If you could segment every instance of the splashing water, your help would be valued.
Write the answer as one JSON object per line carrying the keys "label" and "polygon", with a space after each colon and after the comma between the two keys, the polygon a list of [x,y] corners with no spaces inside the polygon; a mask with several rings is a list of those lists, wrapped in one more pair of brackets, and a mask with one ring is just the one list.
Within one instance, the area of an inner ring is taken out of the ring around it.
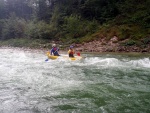
{"label": "splashing water", "polygon": [[2,48],[4,49],[0,49],[0,54],[1,58],[0,63],[0,113],[103,113],[132,112],[137,113],[142,112],[146,113],[150,112],[149,105],[150,107],[150,60],[149,55],[143,56],[130,57],[126,55],[119,55],[121,54],[113,55],[114,54],[89,55],[84,59],[77,61],[71,61],[61,58],[54,60],[48,60],[48,62],[45,62],[46,57],[44,52],[40,51],[36,51],[17,49],[6,49]]}

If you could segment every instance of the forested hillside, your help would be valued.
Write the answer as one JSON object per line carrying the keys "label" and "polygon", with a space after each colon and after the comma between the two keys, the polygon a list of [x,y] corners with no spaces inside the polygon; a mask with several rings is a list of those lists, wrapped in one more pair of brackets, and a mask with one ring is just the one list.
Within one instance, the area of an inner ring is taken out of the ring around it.
{"label": "forested hillside", "polygon": [[52,40],[58,41],[64,44],[79,43],[84,43],[105,38],[105,40],[109,40],[114,36],[118,38],[117,41],[120,45],[125,46],[139,46],[143,48],[147,47],[150,43],[150,0],[0,0],[0,38],[1,42],[7,41],[11,44],[15,38],[15,43],[12,44],[12,46],[37,46],[36,43],[40,43],[43,44],[48,43]]}

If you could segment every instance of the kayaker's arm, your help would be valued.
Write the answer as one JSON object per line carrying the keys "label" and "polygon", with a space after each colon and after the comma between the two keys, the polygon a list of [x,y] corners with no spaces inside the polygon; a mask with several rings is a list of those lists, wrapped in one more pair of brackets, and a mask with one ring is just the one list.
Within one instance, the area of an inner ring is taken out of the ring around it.
{"label": "kayaker's arm", "polygon": [[50,52],[51,56],[53,52],[53,47]]}

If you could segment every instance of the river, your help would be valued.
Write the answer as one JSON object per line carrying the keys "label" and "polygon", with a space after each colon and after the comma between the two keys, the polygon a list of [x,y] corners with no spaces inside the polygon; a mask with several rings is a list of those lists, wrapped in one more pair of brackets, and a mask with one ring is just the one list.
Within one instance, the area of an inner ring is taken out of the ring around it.
{"label": "river", "polygon": [[47,58],[44,51],[32,50],[17,49],[5,48],[1,48],[0,51],[0,113],[150,113],[150,55],[146,54],[140,55],[118,54],[83,54],[86,58],[76,61],[70,61],[62,58],[55,60],[51,60],[45,61]]}

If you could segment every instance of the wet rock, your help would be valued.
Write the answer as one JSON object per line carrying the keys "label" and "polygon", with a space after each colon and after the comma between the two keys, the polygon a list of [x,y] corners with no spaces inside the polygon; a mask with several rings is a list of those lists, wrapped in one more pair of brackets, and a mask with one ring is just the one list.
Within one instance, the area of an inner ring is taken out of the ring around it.
{"label": "wet rock", "polygon": [[143,52],[148,52],[148,50],[146,49],[144,49],[140,52],[145,53]]}

